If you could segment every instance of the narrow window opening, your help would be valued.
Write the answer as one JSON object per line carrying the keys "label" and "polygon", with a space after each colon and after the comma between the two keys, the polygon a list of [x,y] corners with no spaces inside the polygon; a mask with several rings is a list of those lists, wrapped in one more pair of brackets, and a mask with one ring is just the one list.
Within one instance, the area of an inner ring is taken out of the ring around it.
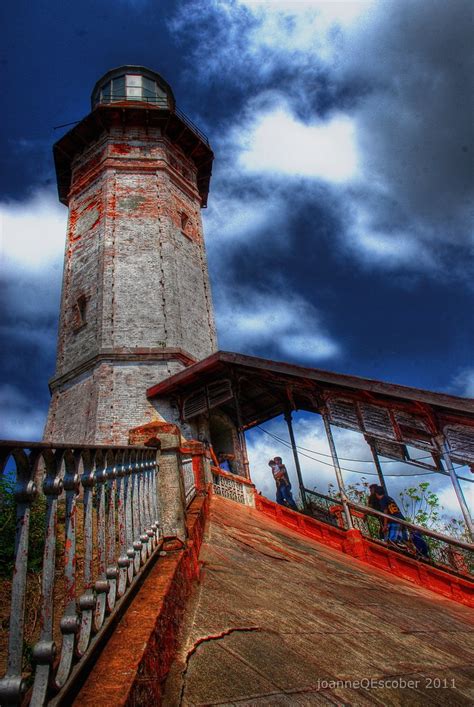
{"label": "narrow window opening", "polygon": [[183,232],[186,232],[186,228],[188,224],[189,220],[189,217],[183,211],[181,214],[181,228]]}
{"label": "narrow window opening", "polygon": [[74,315],[75,313],[74,329],[77,330],[81,328],[87,324],[87,299],[86,295],[80,295],[76,301]]}

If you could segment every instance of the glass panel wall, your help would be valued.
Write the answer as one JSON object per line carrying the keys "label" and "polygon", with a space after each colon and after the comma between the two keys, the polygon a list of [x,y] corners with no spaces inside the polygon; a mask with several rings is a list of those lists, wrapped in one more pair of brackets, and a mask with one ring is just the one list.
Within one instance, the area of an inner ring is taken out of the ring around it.
{"label": "glass panel wall", "polygon": [[168,97],[166,91],[161,88],[154,80],[139,74],[127,74],[112,79],[101,87],[99,101],[105,103],[125,101],[142,101],[157,106],[164,107],[168,107]]}

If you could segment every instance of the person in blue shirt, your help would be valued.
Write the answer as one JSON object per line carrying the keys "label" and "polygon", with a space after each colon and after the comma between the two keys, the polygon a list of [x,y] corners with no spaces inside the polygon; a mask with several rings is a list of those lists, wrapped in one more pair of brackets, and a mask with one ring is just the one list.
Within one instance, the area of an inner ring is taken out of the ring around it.
{"label": "person in blue shirt", "polygon": [[224,471],[228,473],[232,473],[232,472],[229,461],[228,460],[222,452],[221,451],[218,455],[218,457],[219,467]]}

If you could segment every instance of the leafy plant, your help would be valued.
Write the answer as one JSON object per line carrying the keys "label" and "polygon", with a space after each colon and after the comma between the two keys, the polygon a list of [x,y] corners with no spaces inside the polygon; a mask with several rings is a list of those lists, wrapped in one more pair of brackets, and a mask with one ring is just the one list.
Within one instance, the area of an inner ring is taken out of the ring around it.
{"label": "leafy plant", "polygon": [[[12,574],[14,565],[16,518],[15,483],[14,479],[1,475],[0,480],[0,577],[10,578]],[[45,537],[46,511],[46,498],[39,494],[31,506],[30,517],[28,563],[28,570],[32,572],[40,572],[42,566]]]}
{"label": "leafy plant", "polygon": [[429,482],[421,482],[416,486],[408,487],[399,493],[402,509],[407,520],[414,523],[428,528],[439,529],[441,518],[440,516],[442,509],[438,496],[431,490]]}

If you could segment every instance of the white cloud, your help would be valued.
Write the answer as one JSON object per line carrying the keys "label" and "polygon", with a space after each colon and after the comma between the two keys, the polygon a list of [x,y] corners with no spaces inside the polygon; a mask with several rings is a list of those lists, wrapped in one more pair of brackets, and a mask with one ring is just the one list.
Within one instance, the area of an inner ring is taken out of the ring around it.
{"label": "white cloud", "polygon": [[207,240],[211,257],[215,248],[219,253],[229,246],[258,237],[271,223],[274,229],[286,221],[285,204],[277,195],[260,196],[253,194],[240,195],[226,194],[224,190],[219,188],[218,182],[210,200],[209,206],[203,214],[206,239]]}
{"label": "white cloud", "polygon": [[[456,518],[461,517],[460,505],[453,487],[451,484],[447,484],[437,492],[440,502],[444,509],[445,515]],[[474,484],[459,482],[462,484],[462,488],[465,500],[472,513],[474,509]]]}
{"label": "white cloud", "polygon": [[259,8],[271,13],[280,12],[296,16],[310,13],[324,19],[327,25],[335,22],[339,24],[350,24],[368,9],[373,3],[373,1],[365,0],[238,0],[239,4],[255,9]]}
{"label": "white cloud", "polygon": [[452,382],[451,388],[454,394],[464,397],[470,398],[474,398],[474,368],[465,368],[459,372]]}
{"label": "white cloud", "polygon": [[293,116],[287,106],[281,105],[270,111],[258,114],[253,125],[239,127],[240,148],[239,163],[244,170],[253,173],[267,173],[272,176],[289,176],[314,178],[337,183],[344,182],[354,177],[357,172],[357,157],[354,135],[354,126],[350,118],[340,115],[333,115],[328,120],[305,124]]}
{"label": "white cloud", "polygon": [[[0,249],[2,268],[3,295],[6,306],[6,313],[11,312],[25,324],[24,335],[29,336],[33,331],[40,332],[46,321],[50,324],[51,318],[56,318],[59,310],[59,296],[63,263],[67,216],[67,209],[57,203],[57,198],[51,191],[37,191],[27,202],[0,203]],[[22,335],[21,325],[13,335]]]}
{"label": "white cloud", "polygon": [[272,350],[276,355],[301,361],[312,362],[337,356],[340,352],[338,344],[323,330],[317,310],[300,297],[291,293],[287,288],[274,281],[275,290],[232,293],[225,290],[219,290],[216,299],[216,315],[218,326],[220,348],[259,354],[261,349]]}
{"label": "white cloud", "polygon": [[2,411],[0,418],[0,439],[24,440],[33,441],[41,439],[45,422],[45,415],[43,410],[38,410],[34,405],[31,398],[9,384],[0,386],[0,408]]}
{"label": "white cloud", "polygon": [[351,214],[347,222],[347,230],[345,235],[344,248],[348,249],[364,264],[374,265],[388,269],[423,270],[434,270],[437,266],[436,260],[425,243],[425,238],[414,238],[414,225],[408,226],[404,229],[390,228],[385,224],[378,227],[373,212],[370,212],[370,205],[361,200],[348,194],[348,201],[352,203],[349,209]]}
{"label": "white cloud", "polygon": [[300,334],[294,335],[290,335],[283,337],[280,345],[283,353],[289,357],[299,359],[297,360],[305,359],[318,360],[330,358],[339,355],[339,346],[331,339],[322,335]]}
{"label": "white cloud", "polygon": [[27,202],[15,203],[17,202],[0,203],[0,250],[4,268],[9,269],[44,272],[45,268],[62,262],[66,229],[67,211],[65,207],[58,204],[57,196],[51,192],[45,191],[37,191]]}
{"label": "white cloud", "polygon": [[293,62],[306,65],[308,56],[315,60],[330,60],[338,49],[338,32],[355,24],[362,19],[374,4],[374,0],[346,1],[341,2],[329,0],[296,1],[264,0],[192,0],[181,7],[170,25],[178,33],[193,31],[202,35],[201,40],[208,39],[218,51],[207,50],[196,69],[208,75],[230,71],[239,76],[248,71],[249,61],[255,62],[263,75],[272,71],[276,60],[284,61],[288,54]]}

